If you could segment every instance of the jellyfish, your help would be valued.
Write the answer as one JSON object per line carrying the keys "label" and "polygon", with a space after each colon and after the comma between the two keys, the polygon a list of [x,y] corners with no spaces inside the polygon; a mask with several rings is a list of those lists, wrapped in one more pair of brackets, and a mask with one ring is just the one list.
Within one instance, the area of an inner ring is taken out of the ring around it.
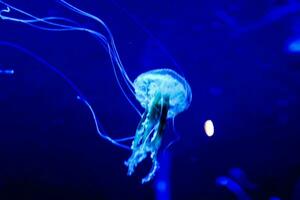
{"label": "jellyfish", "polygon": [[154,70],[151,70],[141,74],[134,80],[135,96],[145,110],[137,127],[136,134],[131,146],[132,154],[125,164],[128,168],[128,175],[131,175],[134,171],[136,166],[146,158],[148,153],[149,153],[152,160],[152,167],[148,175],[142,179],[142,184],[152,179],[159,166],[157,159],[157,156],[166,124],[167,119],[173,119],[178,114],[182,112],[188,108],[191,102],[192,95],[190,87],[185,79],[174,71],[170,69],[158,69]]}
{"label": "jellyfish", "polygon": [[[103,130],[91,104],[72,80],[69,79],[63,72],[56,68],[34,53],[18,45],[7,42],[0,41],[0,45],[12,47],[30,56],[47,67],[63,79],[75,91],[77,99],[84,103],[87,107],[92,115],[96,130],[99,136],[117,146],[131,151],[131,155],[125,164],[128,168],[128,175],[132,175],[136,166],[140,163],[150,154],[152,161],[152,167],[148,175],[142,179],[142,183],[150,182],[154,176],[159,167],[157,157],[166,125],[169,119],[173,119],[173,123],[176,116],[188,108],[192,99],[192,94],[191,89],[185,78],[171,69],[157,69],[148,71],[140,74],[133,82],[129,77],[123,65],[117,50],[112,33],[106,24],[99,18],[74,6],[63,0],[57,0],[61,5],[77,14],[96,21],[103,27],[105,32],[101,33],[93,29],[85,28],[78,23],[70,19],[63,17],[51,16],[40,18],[0,0],[0,5],[3,5],[7,8],[0,10],[0,19],[19,23],[23,23],[38,29],[49,31],[80,31],[88,33],[95,37],[100,44],[105,48],[110,58],[113,67],[113,71],[121,91],[131,106],[141,118],[136,130],[135,135],[122,138],[112,138]],[[129,97],[130,94],[134,96],[144,110],[143,115],[141,111]],[[24,18],[10,16],[13,12],[20,16]],[[131,146],[123,143],[132,140]]]}

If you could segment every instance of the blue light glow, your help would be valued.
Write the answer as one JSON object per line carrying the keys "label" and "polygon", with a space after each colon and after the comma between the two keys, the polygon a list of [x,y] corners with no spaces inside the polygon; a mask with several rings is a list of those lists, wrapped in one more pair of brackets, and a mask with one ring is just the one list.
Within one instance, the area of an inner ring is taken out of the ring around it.
{"label": "blue light glow", "polygon": [[156,189],[161,192],[164,192],[165,191],[167,187],[167,183],[164,181],[158,181],[156,185]]}
{"label": "blue light glow", "polygon": [[288,51],[292,53],[300,53],[300,38],[293,40],[288,44]]}
{"label": "blue light glow", "polygon": [[251,199],[248,195],[240,185],[230,178],[226,176],[221,176],[216,179],[216,184],[222,186],[226,187],[227,189],[233,193],[234,193],[237,198],[237,199],[242,200],[249,200]]}
{"label": "blue light glow", "polygon": [[0,74],[13,75],[14,74],[14,70],[12,69],[6,69],[4,70],[0,69]]}
{"label": "blue light glow", "polygon": [[281,198],[273,196],[268,199],[270,200],[281,200]]}

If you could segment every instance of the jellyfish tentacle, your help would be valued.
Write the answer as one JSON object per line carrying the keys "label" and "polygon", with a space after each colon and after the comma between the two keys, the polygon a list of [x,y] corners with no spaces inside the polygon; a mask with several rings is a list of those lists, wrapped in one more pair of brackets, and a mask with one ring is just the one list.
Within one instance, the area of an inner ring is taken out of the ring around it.
{"label": "jellyfish tentacle", "polygon": [[[141,115],[139,110],[129,98],[125,92],[122,86],[116,73],[115,59],[116,53],[112,49],[106,37],[102,34],[94,30],[82,27],[77,23],[67,18],[51,16],[49,17],[40,18],[26,12],[2,1],[0,3],[6,6],[6,9],[0,10],[0,19],[5,20],[23,23],[38,29],[50,31],[80,31],[87,32],[96,37],[98,40],[107,51],[110,57],[113,67],[115,76],[118,84],[122,92],[132,107],[136,110],[139,115]],[[98,126],[97,120],[94,112],[90,104],[82,94],[78,88],[65,74],[56,68],[50,65],[44,61],[41,62],[44,64],[64,79],[77,93],[79,98],[89,109],[93,115],[97,132],[103,138],[118,146],[126,149],[130,149],[129,146],[121,144],[119,143],[133,139],[133,137],[128,137],[116,139],[112,139],[107,135],[101,132]],[[7,13],[13,12],[11,11],[15,11],[19,14],[23,15],[29,19],[16,18],[7,16]],[[40,57],[20,47],[16,48],[25,52],[35,58],[39,61],[41,61]],[[3,42],[4,46],[7,43]],[[133,94],[134,92],[129,88]],[[17,46],[11,45],[13,47]]]}
{"label": "jellyfish tentacle", "polygon": [[65,81],[76,94],[76,95],[82,97],[80,98],[86,99],[86,98],[74,82],[70,79],[60,70],[54,66],[49,63],[44,59],[33,52],[19,45],[6,41],[1,41],[0,39],[0,46],[4,46],[15,49],[24,54],[32,58],[56,74]]}
{"label": "jellyfish tentacle", "polygon": [[123,142],[131,140],[135,139],[134,138],[134,136],[130,136],[130,137],[121,138],[113,139],[118,142]]}
{"label": "jellyfish tentacle", "polygon": [[[109,29],[103,21],[95,16],[81,10],[73,6],[65,1],[58,1],[63,5],[68,8],[80,14],[96,20],[101,23],[107,32],[109,36],[108,38],[99,32],[95,31],[95,30],[82,27],[77,23],[72,20],[66,18],[53,16],[41,18],[35,16],[13,6],[0,0],[0,3],[6,6],[6,9],[0,10],[0,19],[5,20],[23,23],[35,28],[48,31],[80,31],[87,32],[94,36],[95,36],[108,53],[112,63],[115,77],[116,77],[117,83],[126,99],[129,103],[141,117],[141,113],[139,110],[130,99],[126,93],[118,77],[116,69],[117,67],[120,71],[126,85],[130,92],[134,95],[133,83],[129,78],[122,63],[116,48],[112,34]],[[31,19],[23,19],[11,17],[4,15],[4,13],[9,13],[13,10],[18,13],[30,18]],[[54,21],[60,21],[71,24],[73,25],[63,24]],[[35,24],[37,23],[42,23],[42,25]]]}
{"label": "jellyfish tentacle", "polygon": [[102,131],[100,130],[99,121],[92,107],[88,101],[84,99],[79,96],[77,96],[77,99],[83,102],[89,109],[93,117],[93,118],[97,133],[104,139],[119,147],[129,150],[130,150],[130,147],[126,145],[120,143],[120,139],[121,141],[127,139],[129,138],[121,138],[117,140],[114,139],[109,136]]}
{"label": "jellyfish tentacle", "polygon": [[16,44],[5,41],[0,41],[0,46],[4,46],[12,48],[17,50],[28,56],[29,56],[34,59],[39,63],[40,63],[44,66],[49,69],[56,74],[65,81],[76,94],[77,95],[77,99],[81,100],[90,110],[92,114],[95,121],[95,125],[97,130],[97,133],[103,138],[109,141],[113,144],[119,147],[130,150],[130,147],[122,144],[119,142],[132,139],[132,137],[114,139],[108,136],[104,131],[100,131],[97,118],[92,108],[86,98],[74,82],[67,77],[64,73],[54,66],[49,63],[41,57],[37,55],[33,52],[23,47]]}
{"label": "jellyfish tentacle", "polygon": [[[40,22],[45,25],[48,25],[52,27],[57,27],[55,28],[45,27],[45,30],[55,30],[59,31],[61,28],[62,30],[67,29],[78,28],[80,25],[74,21],[70,19],[61,17],[52,16],[41,18],[35,16],[15,7],[3,1],[0,1],[0,3],[7,7],[4,9],[0,10],[0,19],[5,20],[11,21],[18,22],[34,26],[34,27],[39,28],[44,28],[41,26],[36,25],[32,25],[32,24]],[[17,11],[16,12],[25,16],[29,18],[30,19],[25,19],[10,17],[5,15],[4,13],[9,13],[13,11]],[[55,21],[59,21],[69,23],[74,25],[70,26],[72,25],[63,24],[55,22]]]}
{"label": "jellyfish tentacle", "polygon": [[108,34],[111,42],[111,46],[114,53],[115,53],[116,59],[116,60],[121,71],[123,76],[125,77],[125,79],[134,91],[134,86],[132,82],[128,76],[122,63],[117,50],[114,40],[113,36],[110,30],[104,22],[104,21],[97,17],[78,8],[72,5],[64,0],[58,0],[58,2],[65,6],[67,8],[79,14],[87,17],[96,21],[102,25]]}
{"label": "jellyfish tentacle", "polygon": [[166,146],[163,151],[165,152],[166,151],[172,147],[170,146],[172,146],[180,140],[181,136],[179,132],[177,130],[175,124],[175,117],[173,117],[172,120],[172,131],[174,135],[174,139],[171,140]]}
{"label": "jellyfish tentacle", "polygon": [[[128,88],[132,93],[134,96],[134,85],[130,78],[129,77],[123,65],[118,52],[117,48],[115,44],[113,35],[108,27],[103,20],[102,20],[94,15],[91,14],[78,8],[64,0],[58,0],[59,4],[60,3],[67,8],[81,15],[89,18],[94,20],[103,26],[106,31],[108,35],[108,38],[110,41],[109,45],[110,47],[111,55],[115,55],[110,57],[116,62],[116,64],[120,71],[124,81]],[[142,115],[136,107],[134,107],[140,116]],[[119,87],[120,86],[121,88],[121,86],[118,80]],[[115,72],[115,74],[117,78],[117,74]],[[126,94],[123,92],[126,97],[127,98]]]}

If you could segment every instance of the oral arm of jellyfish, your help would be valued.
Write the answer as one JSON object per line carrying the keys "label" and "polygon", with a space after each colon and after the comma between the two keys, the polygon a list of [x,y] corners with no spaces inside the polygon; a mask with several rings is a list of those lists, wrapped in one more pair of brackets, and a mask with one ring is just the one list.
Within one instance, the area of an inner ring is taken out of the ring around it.
{"label": "oral arm of jellyfish", "polygon": [[140,122],[138,125],[134,139],[131,146],[132,154],[125,164],[128,168],[128,175],[132,175],[136,166],[144,160],[149,153],[152,160],[152,167],[147,176],[142,179],[142,183],[145,183],[149,181],[154,177],[155,173],[159,167],[159,164],[157,160],[157,156],[161,143],[162,138],[167,121],[167,119],[174,119],[176,115],[182,112],[188,108],[191,102],[192,96],[191,90],[189,85],[184,78],[171,69],[156,69],[141,74],[135,79],[134,84],[136,98],[145,110]]}
{"label": "oral arm of jellyfish", "polygon": [[[152,167],[148,175],[142,179],[142,183],[146,183],[154,177],[155,173],[159,167],[157,156],[166,123],[168,119],[175,119],[175,116],[188,108],[192,99],[192,95],[190,87],[184,78],[171,69],[159,69],[146,72],[137,77],[133,83],[128,76],[124,68],[118,53],[111,33],[109,29],[102,20],[73,6],[65,1],[61,0],[59,2],[67,8],[79,14],[95,20],[103,26],[108,34],[108,38],[102,34],[94,30],[85,28],[80,26],[71,20],[60,17],[51,17],[39,18],[1,1],[0,3],[7,7],[0,11],[0,19],[24,23],[39,29],[51,31],[85,31],[95,36],[108,52],[111,60],[118,85],[128,101],[131,105],[142,118],[137,128],[135,136],[131,137],[116,139],[111,139],[108,135],[101,132],[99,122],[91,105],[81,94],[76,97],[83,102],[89,109],[92,114],[96,127],[97,131],[101,137],[122,148],[129,149],[129,147],[120,143],[121,142],[133,139],[131,147],[132,154],[125,164],[128,168],[128,176],[134,172],[136,166],[144,160],[149,153],[152,160]],[[126,85],[129,90],[137,99],[145,110],[144,114],[141,114],[127,95],[124,90],[117,75],[117,69],[119,70]],[[78,88],[61,72],[52,66],[48,67],[64,79],[76,90]],[[7,14],[12,10],[28,18],[26,19],[8,17]],[[80,94],[79,90],[76,91]]]}

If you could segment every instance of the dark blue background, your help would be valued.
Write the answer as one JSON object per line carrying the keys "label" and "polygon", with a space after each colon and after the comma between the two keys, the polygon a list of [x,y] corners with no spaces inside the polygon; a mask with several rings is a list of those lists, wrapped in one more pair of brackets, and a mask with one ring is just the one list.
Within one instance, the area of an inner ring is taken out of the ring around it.
{"label": "dark blue background", "polygon": [[[73,2],[77,6],[97,16],[105,21],[112,32],[123,63],[131,79],[148,70],[156,68],[171,68],[184,74],[192,89],[193,97],[191,108],[176,117],[176,127],[182,139],[169,149],[171,157],[170,185],[172,199],[234,199],[234,195],[224,188],[216,185],[215,181],[218,176],[226,175],[231,167],[238,167],[244,170],[250,180],[258,185],[258,190],[250,192],[254,199],[268,199],[272,194],[290,200],[295,192],[295,185],[300,176],[300,128],[299,124],[300,112],[300,55],[288,53],[286,43],[295,33],[295,21],[300,13],[284,14],[272,11],[288,4],[285,0],[211,1],[181,1],[167,0],[137,1],[90,0]],[[140,166],[133,177],[127,177],[124,162],[131,153],[118,148],[103,140],[97,134],[88,109],[74,98],[75,93],[61,78],[40,63],[17,50],[6,46],[0,46],[0,68],[12,68],[16,71],[14,76],[0,75],[0,199],[155,199],[153,183],[141,185],[140,180],[149,167],[147,162]],[[34,52],[61,70],[74,81],[91,102],[106,132],[115,137],[134,135],[139,118],[121,93],[116,82],[108,55],[95,39],[85,32],[49,32],[35,29],[22,24],[0,20],[0,40],[16,43]],[[8,1],[19,8],[38,16],[61,16],[73,19],[88,27],[103,31],[102,27],[93,21],[70,12],[54,1]],[[206,119],[212,119],[215,124],[215,135],[208,139],[203,130],[203,124]],[[165,134],[173,134],[170,127]]]}

